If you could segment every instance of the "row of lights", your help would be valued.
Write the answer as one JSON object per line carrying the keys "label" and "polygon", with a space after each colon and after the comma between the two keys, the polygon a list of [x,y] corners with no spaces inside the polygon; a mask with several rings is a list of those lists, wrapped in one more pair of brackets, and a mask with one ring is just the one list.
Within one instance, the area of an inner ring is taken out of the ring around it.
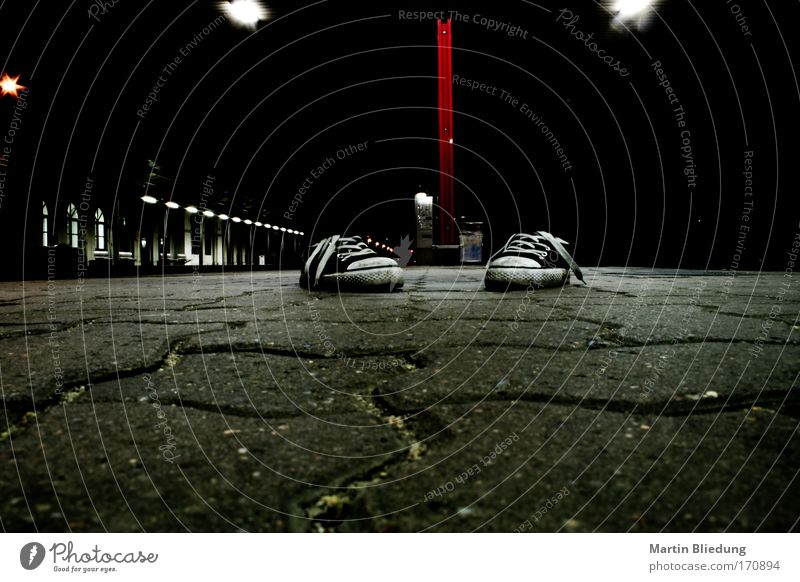
{"label": "row of lights", "polygon": [[[390,252],[394,252],[394,248],[390,246],[373,239],[368,235],[366,241],[369,246],[374,244],[377,248],[385,250]],[[413,249],[408,251],[413,254]]]}
{"label": "row of lights", "polygon": [[[248,219],[242,219],[238,217],[230,217],[225,214],[217,214],[207,209],[201,212],[203,216],[210,218],[215,216],[221,220],[225,221],[230,220],[235,223],[243,223],[246,225],[255,225],[255,226],[296,235],[304,236],[304,232],[277,226]],[[159,202],[155,197],[148,195],[141,196],[142,201],[148,204],[155,204]],[[201,211],[196,206],[188,206],[183,209],[190,214],[196,214]],[[178,209],[182,207],[174,201],[168,201],[164,203],[169,209]]]}

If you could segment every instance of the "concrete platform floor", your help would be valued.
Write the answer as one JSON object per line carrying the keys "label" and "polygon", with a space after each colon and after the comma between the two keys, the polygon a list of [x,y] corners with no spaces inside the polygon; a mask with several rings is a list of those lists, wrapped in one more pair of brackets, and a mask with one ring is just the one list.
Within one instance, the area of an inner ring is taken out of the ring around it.
{"label": "concrete platform floor", "polygon": [[481,268],[407,268],[405,289],[391,294],[310,293],[297,287],[298,272],[268,272],[0,284],[0,527],[6,531],[568,531],[797,531],[800,509],[798,282],[782,273],[675,272],[614,268],[586,269],[588,286],[573,284],[558,289],[493,293],[481,289]]}

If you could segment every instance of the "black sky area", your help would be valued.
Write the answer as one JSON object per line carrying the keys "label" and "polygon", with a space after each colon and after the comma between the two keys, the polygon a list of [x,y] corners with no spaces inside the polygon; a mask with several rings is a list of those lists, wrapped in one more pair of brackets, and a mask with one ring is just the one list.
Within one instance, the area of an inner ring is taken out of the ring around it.
{"label": "black sky area", "polygon": [[[395,239],[415,230],[411,199],[419,189],[435,195],[438,189],[436,20],[400,18],[401,11],[456,11],[464,20],[453,21],[453,73],[498,88],[495,95],[454,85],[456,214],[482,221],[495,246],[512,232],[546,229],[571,242],[579,264],[730,268],[744,224],[747,235],[739,268],[783,268],[800,219],[797,201],[798,41],[793,29],[800,13],[798,2],[738,0],[750,34],[745,34],[726,0],[659,2],[649,27],[614,31],[604,2],[497,2],[268,2],[273,17],[253,31],[222,22],[202,39],[197,36],[220,15],[215,1],[176,2],[120,0],[95,20],[87,14],[94,2],[5,1],[1,3],[3,69],[29,88],[24,124],[14,148],[0,220],[7,230],[36,222],[42,197],[57,194],[61,202],[79,195],[88,176],[95,180],[95,195],[136,210],[148,159],[156,160],[167,180],[151,193],[162,199],[197,205],[207,176],[216,177],[210,209],[305,231],[307,241],[343,231]],[[564,7],[579,17],[574,29],[594,34],[597,45],[627,67],[627,77],[613,71],[556,19]],[[347,146],[367,142],[365,150],[339,158],[309,187],[291,220],[283,217],[300,186],[322,162]],[[165,67],[193,42],[143,119],[137,114]],[[549,127],[569,158],[567,171],[544,134],[522,111],[523,102]],[[475,21],[476,14],[521,28],[527,38],[489,29]],[[681,131],[688,130],[696,186],[688,186]],[[753,198],[744,196],[744,152],[753,151]],[[672,105],[654,70],[653,63],[659,61],[679,102]],[[0,98],[0,131],[9,125],[16,101]],[[674,110],[684,107],[686,127],[679,128]],[[516,105],[500,99],[501,90],[519,99]]]}

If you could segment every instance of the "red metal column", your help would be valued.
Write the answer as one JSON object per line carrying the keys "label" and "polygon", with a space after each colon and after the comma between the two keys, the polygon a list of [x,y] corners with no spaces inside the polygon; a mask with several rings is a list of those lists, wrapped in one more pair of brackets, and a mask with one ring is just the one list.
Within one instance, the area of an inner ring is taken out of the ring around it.
{"label": "red metal column", "polygon": [[438,67],[439,87],[438,98],[439,120],[440,185],[439,198],[439,245],[455,244],[454,203],[454,180],[452,116],[452,40],[451,23],[449,19],[444,21],[437,20],[438,48]]}

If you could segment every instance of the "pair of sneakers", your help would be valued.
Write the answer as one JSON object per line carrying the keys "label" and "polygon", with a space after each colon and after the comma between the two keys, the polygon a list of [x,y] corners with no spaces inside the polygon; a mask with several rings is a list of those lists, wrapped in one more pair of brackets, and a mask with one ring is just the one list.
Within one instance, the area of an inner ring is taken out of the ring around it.
{"label": "pair of sneakers", "polygon": [[[397,261],[387,257],[381,257],[358,236],[347,237],[336,235],[316,243],[302,270],[300,281],[301,287],[311,290],[322,289],[392,291],[403,287],[403,272]],[[584,283],[581,270],[564,247],[567,242],[544,231],[538,231],[533,234],[520,233],[512,236],[506,243],[488,262],[484,278],[485,287],[490,290],[504,290],[510,287],[532,287],[537,288],[559,286],[568,282],[570,269]]]}

